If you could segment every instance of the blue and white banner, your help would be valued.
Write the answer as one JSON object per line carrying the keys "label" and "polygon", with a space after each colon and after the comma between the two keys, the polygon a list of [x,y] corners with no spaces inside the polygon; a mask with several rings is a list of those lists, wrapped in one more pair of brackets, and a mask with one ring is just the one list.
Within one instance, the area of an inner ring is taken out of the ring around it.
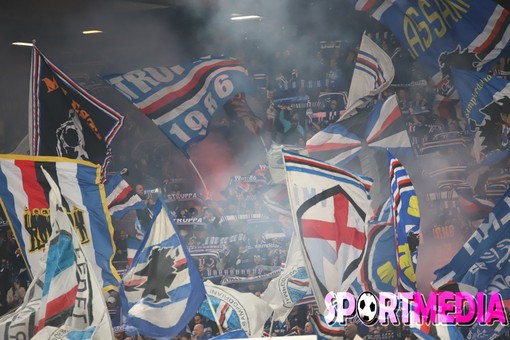
{"label": "blue and white banner", "polygon": [[508,260],[510,245],[510,190],[508,190],[491,212],[459,251],[447,265],[435,271],[436,279],[431,284],[437,290],[451,282],[460,283],[474,288],[473,291],[486,292],[499,292],[504,300],[510,300],[510,264]]}
{"label": "blue and white banner", "polygon": [[510,37],[510,16],[508,11],[494,1],[460,0],[425,1],[403,0],[388,1],[380,0],[351,0],[357,10],[369,13],[375,19],[390,28],[404,48],[408,49],[413,57],[419,62],[423,64],[427,72],[433,77],[440,69],[443,77],[450,76],[449,72],[451,66],[488,72],[492,64],[502,57],[507,56],[510,51],[509,41]]}
{"label": "blue and white banner", "polygon": [[388,151],[388,158],[392,200],[392,205],[397,246],[398,262],[399,283],[404,290],[408,292],[412,292],[416,291],[416,270],[418,253],[420,226],[420,213],[418,199],[412,182],[406,170],[397,158]]}
{"label": "blue and white banner", "polygon": [[490,155],[499,159],[508,157],[510,130],[510,82],[506,80],[483,73],[474,72],[457,69],[453,69],[452,72],[456,87],[460,96],[462,108],[466,117],[473,141],[473,154],[478,162]]}
{"label": "blue and white banner", "polygon": [[170,212],[160,196],[153,210],[154,216],[142,243],[134,258],[131,266],[127,271],[122,280],[119,293],[121,298],[125,327],[128,334],[140,334],[147,337],[162,338],[170,338],[178,334],[194,316],[205,297],[205,291],[203,283],[186,247],[180,238]]}
{"label": "blue and white banner", "polygon": [[86,255],[93,264],[96,276],[106,291],[118,287],[120,278],[112,264],[112,260],[115,253],[115,246],[113,242],[113,228],[107,209],[104,188],[100,181],[100,166],[84,161],[58,157],[43,157],[12,155],[1,155],[0,160],[0,194],[6,213],[29,269],[34,276],[40,269],[40,260],[45,250],[51,234],[52,228],[50,221],[49,200],[49,184],[42,172],[42,168],[49,173],[60,189],[64,204]]}
{"label": "blue and white banner", "polygon": [[114,74],[103,76],[103,79],[127,98],[158,126],[177,147],[187,156],[187,148],[191,145],[200,141],[207,136],[209,123],[213,114],[235,95],[241,92],[252,93],[254,89],[253,83],[248,75],[248,71],[242,66],[239,60],[231,58],[207,56],[198,60],[171,67],[149,67],[128,72],[124,74]]}

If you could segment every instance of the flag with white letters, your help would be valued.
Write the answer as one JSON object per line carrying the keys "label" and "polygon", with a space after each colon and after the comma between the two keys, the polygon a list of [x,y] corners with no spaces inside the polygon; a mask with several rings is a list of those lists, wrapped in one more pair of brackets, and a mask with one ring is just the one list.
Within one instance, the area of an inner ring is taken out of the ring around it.
{"label": "flag with white letters", "polygon": [[254,89],[253,83],[246,70],[238,59],[222,57],[207,56],[194,61],[170,67],[149,67],[132,71],[122,74],[114,74],[103,76],[104,80],[127,98],[159,127],[174,144],[188,157],[187,150],[189,146],[202,140],[207,136],[209,123],[213,114],[239,92],[253,93]]}

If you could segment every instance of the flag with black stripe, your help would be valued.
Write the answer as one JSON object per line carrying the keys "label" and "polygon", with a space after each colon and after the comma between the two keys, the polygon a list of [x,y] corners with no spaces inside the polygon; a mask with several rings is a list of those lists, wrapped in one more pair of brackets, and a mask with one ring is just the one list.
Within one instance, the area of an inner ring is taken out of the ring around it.
{"label": "flag with black stripe", "polygon": [[111,153],[110,144],[122,125],[124,117],[111,108],[88,93],[46,58],[35,46],[32,55],[32,74],[30,88],[30,115],[31,155],[56,156],[86,160],[102,166],[102,177],[104,180]]}
{"label": "flag with black stripe", "polygon": [[120,174],[115,174],[105,183],[106,201],[107,199],[108,210],[111,216],[115,220],[119,220],[127,213],[130,211],[140,209],[146,209],[146,206],[144,202],[140,197]]}
{"label": "flag with black stripe", "polygon": [[89,162],[58,157],[3,155],[0,158],[0,195],[5,212],[19,245],[30,272],[35,275],[40,270],[40,260],[47,246],[51,233],[49,202],[50,186],[42,172],[41,166],[45,169],[60,188],[62,199],[62,204],[66,209],[85,253],[95,268],[95,274],[105,290],[109,290],[118,286],[120,278],[112,264],[112,259],[115,253],[115,247],[113,241],[113,228],[107,209],[104,188],[100,181],[100,166]]}

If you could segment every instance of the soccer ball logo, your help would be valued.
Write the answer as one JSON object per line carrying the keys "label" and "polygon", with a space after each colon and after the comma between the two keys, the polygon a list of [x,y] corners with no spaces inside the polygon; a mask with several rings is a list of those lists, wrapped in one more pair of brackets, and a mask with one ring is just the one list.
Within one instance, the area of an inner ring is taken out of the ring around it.
{"label": "soccer ball logo", "polygon": [[360,320],[366,325],[373,325],[377,321],[378,317],[379,308],[379,304],[376,296],[370,292],[366,292],[362,293],[359,297],[357,304],[357,313]]}

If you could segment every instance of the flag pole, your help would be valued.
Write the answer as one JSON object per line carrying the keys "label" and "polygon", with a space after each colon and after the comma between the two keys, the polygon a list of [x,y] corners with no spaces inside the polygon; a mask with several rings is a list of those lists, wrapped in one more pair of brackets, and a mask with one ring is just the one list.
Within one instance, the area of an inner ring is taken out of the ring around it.
{"label": "flag pole", "polygon": [[200,173],[192,160],[188,156],[188,160],[192,166],[199,178],[204,188],[205,192],[206,199],[208,199],[210,194],[208,189]]}
{"label": "flag pole", "polygon": [[210,295],[206,294],[207,300],[210,308],[214,317],[216,323],[220,332],[220,334],[224,334],[224,332],[221,326],[217,317],[216,312],[213,306],[209,296]]}
{"label": "flag pole", "polygon": [[272,338],[272,332],[274,320],[274,313],[275,315],[274,311],[271,316],[271,320],[269,332],[269,338]]}

